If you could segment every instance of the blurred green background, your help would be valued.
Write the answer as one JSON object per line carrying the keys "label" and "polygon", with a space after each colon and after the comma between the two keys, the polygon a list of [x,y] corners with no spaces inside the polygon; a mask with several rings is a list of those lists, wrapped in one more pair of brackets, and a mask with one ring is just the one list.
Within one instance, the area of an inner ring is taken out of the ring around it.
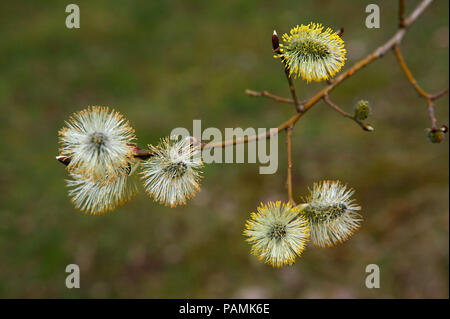
{"label": "blurred green background", "polygon": [[[279,137],[279,170],[275,175],[258,175],[258,164],[214,164],[205,166],[201,192],[185,206],[171,209],[154,202],[142,191],[129,203],[103,216],[89,216],[75,210],[67,196],[64,167],[54,159],[58,152],[57,133],[69,115],[90,105],[110,106],[124,114],[136,131],[141,146],[156,142],[176,127],[192,128],[192,119],[202,119],[202,127],[274,127],[292,115],[293,107],[266,99],[245,96],[244,89],[265,90],[288,97],[289,93],[280,62],[272,57],[270,39],[274,28],[281,34],[294,25],[315,21],[334,28],[345,27],[344,39],[348,54],[347,68],[392,36],[397,26],[397,1],[258,1],[254,0],[200,1],[77,1],[81,11],[81,29],[66,29],[65,1],[1,1],[0,9],[0,297],[88,298],[119,297],[142,298],[429,298],[448,298],[449,248],[449,164],[448,141],[435,145],[427,140],[424,130],[430,126],[425,102],[408,84],[391,51],[339,86],[331,95],[331,99],[349,112],[359,98],[369,99],[374,109],[369,121],[375,128],[374,133],[367,133],[320,102],[298,123],[293,132],[294,158],[294,192],[298,202],[315,180],[338,179],[356,188],[356,197],[363,208],[364,221],[360,230],[346,243],[329,249],[309,247],[291,268],[274,269],[253,258],[242,234],[245,221],[261,201],[286,200],[285,182],[286,162],[284,134]],[[422,87],[432,94],[448,86],[449,2],[436,0],[410,29],[402,43],[405,59]],[[73,262],[81,267],[81,289],[65,288],[65,266]],[[364,286],[366,265],[373,263],[381,267],[381,289],[368,289]],[[365,28],[365,6],[377,2],[381,9],[381,29]],[[296,85],[301,99],[310,97],[326,84],[310,84],[297,80]],[[448,96],[437,101],[436,113],[439,124],[448,124]],[[408,14],[419,1],[407,1]]]}

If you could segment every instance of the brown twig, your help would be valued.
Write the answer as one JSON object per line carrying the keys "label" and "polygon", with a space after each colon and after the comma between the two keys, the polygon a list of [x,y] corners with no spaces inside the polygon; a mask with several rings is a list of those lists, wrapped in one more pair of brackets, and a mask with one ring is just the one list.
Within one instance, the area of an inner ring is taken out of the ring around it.
{"label": "brown twig", "polygon": [[154,152],[149,150],[141,149],[138,145],[134,144],[126,144],[129,146],[133,148],[134,150],[134,154],[132,155],[136,158],[143,160],[145,160],[153,156],[154,154]]}
{"label": "brown twig", "polygon": [[326,103],[327,104],[331,107],[336,111],[345,117],[352,119],[354,119],[354,116],[344,111],[330,100],[327,93],[323,97],[323,99]]}
{"label": "brown twig", "polygon": [[415,9],[408,18],[405,19],[404,24],[405,28],[410,26],[418,17],[421,13],[422,14],[425,9],[430,5],[433,0],[422,0],[422,1]]}
{"label": "brown twig", "polygon": [[400,28],[404,28],[405,26],[405,0],[399,0],[399,26]]}
{"label": "brown twig", "polygon": [[352,120],[360,126],[361,126],[362,129],[366,131],[373,131],[373,128],[369,125],[367,125],[358,120],[351,114],[344,111],[338,106],[329,99],[328,94],[325,94],[323,97],[324,102],[327,104],[333,109],[345,117],[350,119]]}
{"label": "brown twig", "polygon": [[264,96],[262,97],[267,97],[277,102],[284,103],[294,104],[295,103],[294,100],[277,96],[270,93],[266,91],[261,91],[259,92],[248,89],[247,90],[246,88],[245,93],[250,96],[259,97]]}
{"label": "brown twig", "polygon": [[306,110],[304,110],[304,105],[299,102],[296,92],[295,87],[289,73],[289,69],[284,61],[282,63],[284,67],[284,71],[289,85],[289,89],[292,97],[295,103],[296,108],[297,112],[302,113]]}
{"label": "brown twig", "polygon": [[287,173],[286,186],[288,191],[288,195],[289,201],[294,207],[296,205],[295,202],[293,198],[292,183],[292,145],[291,136],[293,127],[291,126],[290,126],[286,128],[286,133],[287,155]]}
{"label": "brown twig", "polygon": [[434,132],[437,128],[437,120],[435,116],[434,109],[434,104],[430,101],[432,100],[428,100],[428,109],[429,117],[431,121],[431,128]]}
{"label": "brown twig", "polygon": [[446,88],[441,91],[433,95],[430,95],[430,99],[433,101],[443,96],[449,92],[449,88]]}
{"label": "brown twig", "polygon": [[407,66],[401,53],[400,49],[398,45],[394,45],[394,51],[398,61],[404,73],[409,81],[413,86],[418,93],[419,95],[428,100],[429,99],[429,95],[418,85],[416,80]]}
{"label": "brown twig", "polygon": [[434,104],[431,102],[443,96],[448,92],[448,87],[437,94],[431,95],[421,88],[412,74],[412,73],[406,64],[400,49],[398,45],[394,45],[394,51],[400,66],[406,76],[408,80],[420,96],[426,100],[428,109],[428,113],[431,121],[431,127],[434,131],[436,128],[436,123],[437,121],[434,114]]}
{"label": "brown twig", "polygon": [[135,152],[134,157],[139,159],[144,160],[149,158],[153,156],[154,154],[155,153],[149,150],[139,149],[141,150],[136,151],[136,154]]}

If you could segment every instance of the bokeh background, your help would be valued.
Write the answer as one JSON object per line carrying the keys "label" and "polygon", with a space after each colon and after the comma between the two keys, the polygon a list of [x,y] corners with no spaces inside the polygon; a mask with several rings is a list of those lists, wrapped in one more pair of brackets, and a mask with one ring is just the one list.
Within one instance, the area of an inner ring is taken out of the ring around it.
{"label": "bokeh background", "polygon": [[[154,202],[142,191],[129,203],[103,216],[89,216],[75,210],[67,196],[65,168],[55,160],[58,150],[57,133],[69,115],[90,105],[110,106],[123,113],[135,129],[141,146],[156,142],[176,127],[192,128],[192,120],[201,118],[203,127],[274,127],[292,115],[293,107],[266,99],[245,96],[244,89],[264,90],[287,97],[289,93],[280,62],[272,57],[270,40],[273,29],[281,33],[298,24],[316,21],[335,28],[345,27],[344,38],[348,54],[347,68],[388,39],[397,30],[397,1],[261,1],[252,0],[200,1],[77,1],[81,11],[81,29],[65,28],[65,1],[1,1],[0,11],[0,297],[51,298],[217,298],[449,298],[449,158],[448,141],[435,145],[426,140],[425,129],[430,126],[425,103],[406,80],[392,53],[370,65],[333,91],[330,98],[349,112],[359,98],[369,99],[374,109],[369,121],[375,128],[374,133],[367,133],[320,102],[298,123],[293,132],[294,156],[294,192],[298,201],[312,183],[324,179],[338,179],[357,189],[356,197],[363,208],[364,221],[360,230],[346,243],[329,249],[309,247],[291,268],[273,269],[252,256],[242,234],[245,221],[261,201],[286,200],[285,181],[286,162],[284,134],[279,137],[279,171],[273,175],[258,175],[258,164],[214,164],[205,166],[201,192],[185,206],[171,209]],[[434,93],[448,86],[449,1],[436,0],[409,30],[402,44],[406,60],[422,87]],[[379,264],[381,271],[381,289],[367,289],[364,284],[366,264]],[[73,262],[81,267],[81,289],[65,288],[65,266]],[[379,3],[381,10],[381,29],[367,29],[365,8],[368,3]],[[310,84],[297,80],[296,85],[301,98],[312,97],[325,83]],[[436,112],[439,124],[448,124],[448,96],[437,101]],[[408,14],[419,1],[407,1]]]}

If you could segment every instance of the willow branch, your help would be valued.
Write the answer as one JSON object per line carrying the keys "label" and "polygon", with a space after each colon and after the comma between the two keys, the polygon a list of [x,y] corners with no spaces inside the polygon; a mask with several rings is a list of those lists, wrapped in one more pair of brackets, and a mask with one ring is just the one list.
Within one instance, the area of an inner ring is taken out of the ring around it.
{"label": "willow branch", "polygon": [[247,89],[246,88],[245,92],[247,95],[255,97],[266,97],[271,99],[277,102],[284,103],[295,104],[295,101],[292,99],[285,98],[274,95],[266,91],[261,91],[259,92]]}
{"label": "willow branch", "polygon": [[399,0],[399,26],[400,28],[404,28],[405,26],[405,0]]}
{"label": "willow branch", "polygon": [[355,118],[353,114],[348,113],[343,110],[329,99],[328,94],[325,94],[323,97],[324,102],[328,105],[333,109],[339,113],[343,116],[352,120],[360,126],[361,126],[362,129],[366,131],[373,131],[373,128],[369,125],[367,125],[360,121]]}
{"label": "willow branch", "polygon": [[407,19],[405,19],[404,26],[406,28],[410,26],[423,12],[431,3],[434,0],[423,0],[415,9]]}
{"label": "willow branch", "polygon": [[430,95],[430,99],[433,101],[443,96],[449,92],[449,88],[446,88],[441,91],[433,95]]}
{"label": "willow branch", "polygon": [[432,101],[437,99],[443,96],[448,92],[448,88],[447,88],[436,94],[432,95],[428,93],[423,89],[419,85],[406,64],[400,49],[398,45],[394,45],[394,51],[400,66],[406,76],[408,80],[420,96],[426,100],[428,108],[428,112],[431,122],[431,127],[433,130],[437,130],[436,123],[437,121],[434,114],[434,105]]}
{"label": "willow branch", "polygon": [[327,94],[323,96],[323,99],[326,103],[327,104],[336,111],[345,117],[349,118],[353,120],[354,118],[354,116],[349,113],[348,113],[344,111],[330,100],[328,96],[328,94]]}
{"label": "willow branch", "polygon": [[[235,138],[231,140],[215,143],[202,144],[202,149],[218,148],[219,147],[223,148],[228,146],[255,141],[262,139],[268,139],[276,135],[281,131],[289,127],[294,127],[297,121],[311,108],[326,95],[327,95],[341,83],[369,64],[382,57],[391,49],[400,43],[404,36],[409,26],[417,20],[417,19],[431,3],[433,0],[423,0],[404,21],[404,26],[397,31],[390,39],[367,56],[356,63],[347,70],[339,75],[327,86],[310,98],[303,104],[298,103],[293,85],[290,87],[294,102],[297,108],[301,108],[303,110],[297,113],[284,122],[279,125],[274,129],[258,135],[250,136],[246,136],[242,138]],[[144,159],[153,155],[152,151],[142,150],[136,153],[136,157]],[[430,97],[431,101],[444,95],[449,91],[446,89]],[[431,103],[429,110],[430,115],[434,116],[434,108]],[[70,161],[70,158],[64,160],[65,162]],[[288,76],[288,83],[292,82]]]}
{"label": "willow branch", "polygon": [[291,76],[290,78],[289,70],[285,62],[283,62],[284,70],[289,86],[289,89],[291,93],[291,95],[295,103],[296,108],[297,112],[301,113],[304,112],[304,105],[300,103],[297,96],[294,84],[293,83]]}
{"label": "willow branch", "polygon": [[408,80],[412,85],[418,93],[419,95],[428,100],[429,98],[429,94],[424,91],[418,84],[416,80],[407,66],[401,53],[400,49],[398,45],[394,45],[394,51],[398,61],[402,69]]}
{"label": "willow branch", "polygon": [[428,100],[428,111],[429,117],[431,121],[431,128],[433,131],[437,130],[437,118],[436,120],[434,109],[434,104],[430,101],[432,100]]}
{"label": "willow branch", "polygon": [[286,128],[286,133],[287,153],[287,163],[288,161],[287,170],[287,176],[286,185],[288,192],[289,202],[294,206],[296,205],[294,199],[293,201],[292,180],[292,145],[291,136],[293,127],[291,126],[290,126]]}
{"label": "willow branch", "polygon": [[141,150],[136,151],[134,155],[134,157],[139,159],[144,160],[149,158],[153,156],[154,154],[155,153],[149,150],[139,149]]}

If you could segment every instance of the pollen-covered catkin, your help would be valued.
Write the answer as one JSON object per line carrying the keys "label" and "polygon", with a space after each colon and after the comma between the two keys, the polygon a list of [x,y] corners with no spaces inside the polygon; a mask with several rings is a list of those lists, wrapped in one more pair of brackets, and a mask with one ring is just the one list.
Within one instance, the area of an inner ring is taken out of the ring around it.
{"label": "pollen-covered catkin", "polygon": [[305,204],[299,205],[302,210],[302,215],[307,219],[311,232],[311,240],[314,245],[321,247],[329,247],[347,240],[360,226],[362,219],[359,213],[361,209],[360,205],[355,204],[355,200],[351,198],[355,191],[342,184],[338,181],[323,181],[314,185],[308,196],[304,198]]}
{"label": "pollen-covered catkin", "polygon": [[290,34],[283,34],[282,39],[283,43],[279,45],[279,52],[275,57],[280,57],[289,71],[289,75],[295,78],[300,77],[308,82],[326,80],[332,78],[336,73],[340,71],[346,60],[346,51],[344,47],[344,42],[338,34],[329,28],[325,30],[321,24],[311,23],[307,25],[297,26],[290,30]]}
{"label": "pollen-covered catkin", "polygon": [[299,210],[293,207],[289,204],[283,204],[279,201],[275,203],[270,201],[267,205],[262,204],[257,208],[257,212],[251,213],[250,219],[246,221],[244,235],[248,237],[247,240],[252,246],[251,253],[261,260],[275,267],[279,267],[293,264],[296,257],[300,256],[304,249],[309,238],[309,229],[306,219],[299,214]]}
{"label": "pollen-covered catkin", "polygon": [[157,201],[171,207],[184,204],[197,193],[200,188],[199,184],[201,177],[201,173],[200,169],[203,165],[200,147],[190,136],[179,141],[173,137],[161,139],[161,143],[157,146],[148,145],[155,155],[142,163],[143,168],[141,176],[146,192]]}

